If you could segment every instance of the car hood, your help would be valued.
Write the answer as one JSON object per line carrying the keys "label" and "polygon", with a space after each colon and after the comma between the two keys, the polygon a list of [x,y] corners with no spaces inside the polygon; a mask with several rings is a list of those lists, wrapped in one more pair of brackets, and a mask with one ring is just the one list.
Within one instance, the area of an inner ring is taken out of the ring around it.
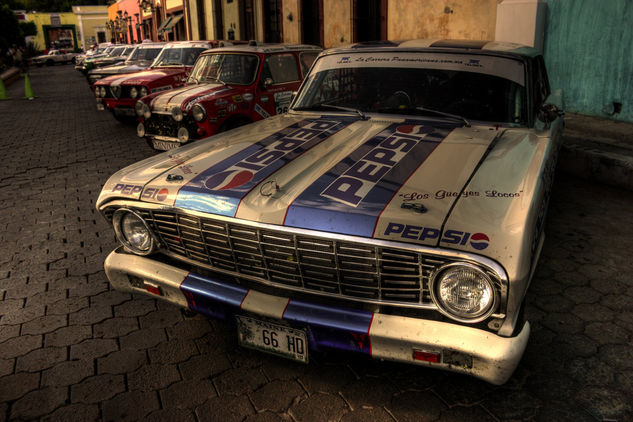
{"label": "car hood", "polygon": [[151,158],[119,171],[106,183],[98,201],[98,206],[117,198],[135,199],[195,211],[296,228],[437,246],[449,214],[464,188],[502,131],[490,126],[463,127],[453,121],[403,118],[316,115],[308,113],[291,113],[277,116],[221,134]]}
{"label": "car hood", "polygon": [[131,64],[128,63],[124,64],[119,64],[111,66],[104,67],[90,71],[89,74],[98,74],[109,75],[124,74],[133,73],[145,70],[149,65],[135,64]]}
{"label": "car hood", "polygon": [[153,98],[150,104],[153,110],[160,111],[168,111],[175,106],[179,106],[188,111],[196,103],[218,95],[225,95],[238,94],[240,91],[220,83],[206,83],[204,84],[193,84],[184,86],[161,94]]}
{"label": "car hood", "polygon": [[184,68],[165,68],[163,69],[150,69],[118,77],[110,77],[109,81],[111,85],[146,85],[159,82],[165,78],[171,78],[180,74],[184,75]]}

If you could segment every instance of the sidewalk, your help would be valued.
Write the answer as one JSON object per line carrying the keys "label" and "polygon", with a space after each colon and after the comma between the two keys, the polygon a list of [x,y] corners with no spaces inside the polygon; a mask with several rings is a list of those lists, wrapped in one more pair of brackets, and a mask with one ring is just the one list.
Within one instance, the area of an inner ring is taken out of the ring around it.
{"label": "sidewalk", "polygon": [[633,124],[619,121],[571,113],[565,115],[566,127],[563,133],[563,145],[558,164],[560,169],[582,178],[626,189],[633,190]]}

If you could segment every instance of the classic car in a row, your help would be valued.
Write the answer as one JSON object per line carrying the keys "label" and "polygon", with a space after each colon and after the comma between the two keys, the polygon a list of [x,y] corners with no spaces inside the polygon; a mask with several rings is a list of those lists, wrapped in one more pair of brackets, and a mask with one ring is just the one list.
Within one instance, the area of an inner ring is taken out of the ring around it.
{"label": "classic car in a row", "polygon": [[147,70],[123,75],[114,75],[98,80],[92,85],[97,101],[97,108],[101,110],[110,110],[116,119],[135,118],[134,108],[138,99],[152,93],[169,90],[183,85],[197,58],[203,51],[218,46],[222,41],[180,41],[165,44],[161,51],[152,64]]}
{"label": "classic car in a row", "polygon": [[125,60],[133,50],[135,46],[122,44],[118,44],[112,46],[101,55],[94,55],[94,56],[85,58],[77,70],[81,71],[85,76],[92,69],[117,63]]}
{"label": "classic car in a row", "polygon": [[97,55],[103,56],[105,51],[111,49],[114,43],[108,42],[104,42],[94,46],[93,48],[82,54],[77,55],[75,59],[75,69],[77,70],[81,69],[82,64],[85,59],[93,57]]}
{"label": "classic car in a row", "polygon": [[[157,155],[118,171],[105,184],[95,206],[111,224],[121,245],[106,258],[105,271],[114,289],[146,294],[202,314],[231,322],[241,345],[307,363],[311,352],[335,349],[469,374],[500,385],[512,375],[526,347],[531,327],[523,315],[525,296],[541,252],[544,224],[563,126],[560,91],[550,91],[543,59],[536,49],[500,42],[416,40],[357,45],[325,51],[316,60],[287,112]],[[252,101],[261,105],[261,92]]]}
{"label": "classic car in a row", "polygon": [[69,63],[74,62],[78,53],[68,52],[64,50],[52,49],[47,54],[43,55],[37,56],[31,59],[33,65],[40,67],[44,65],[51,66],[57,63],[65,64]]}
{"label": "classic car in a row", "polygon": [[213,49],[202,54],[188,78],[186,85],[181,88],[148,95],[137,102],[136,109],[140,122],[137,128],[137,136],[146,138],[155,149],[164,150],[176,148],[192,140],[202,138],[287,111],[293,94],[299,87],[310,66],[322,49],[309,45],[252,44],[248,46],[236,46]]}
{"label": "classic car in a row", "polygon": [[91,84],[105,77],[113,75],[119,75],[133,73],[147,69],[152,63],[164,47],[165,43],[159,42],[144,42],[137,45],[135,49],[123,63],[98,68],[90,70],[87,75],[88,81]]}

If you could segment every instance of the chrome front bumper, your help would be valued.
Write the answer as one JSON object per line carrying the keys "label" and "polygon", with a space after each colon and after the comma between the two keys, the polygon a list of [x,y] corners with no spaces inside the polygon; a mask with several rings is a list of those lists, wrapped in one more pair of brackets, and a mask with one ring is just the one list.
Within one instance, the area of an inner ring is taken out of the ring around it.
{"label": "chrome front bumper", "polygon": [[505,383],[509,379],[519,362],[527,344],[531,326],[526,322],[516,337],[502,337],[490,332],[466,326],[408,317],[390,315],[320,304],[262,293],[218,279],[200,275],[145,257],[127,254],[120,248],[110,253],[105,262],[106,274],[115,289],[132,293],[142,293],[158,297],[181,307],[187,307],[208,316],[230,319],[236,314],[246,313],[307,330],[311,348],[317,350],[332,348],[362,353],[377,358],[416,364],[467,374],[498,385]]}

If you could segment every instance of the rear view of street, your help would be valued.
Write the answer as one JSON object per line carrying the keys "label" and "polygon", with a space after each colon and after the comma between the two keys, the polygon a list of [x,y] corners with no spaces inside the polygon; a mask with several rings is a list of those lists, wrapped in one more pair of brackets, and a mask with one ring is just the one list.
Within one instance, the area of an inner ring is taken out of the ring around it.
{"label": "rear view of street", "polygon": [[312,354],[307,366],[241,348],[229,326],[200,316],[185,317],[176,306],[111,290],[103,270],[103,260],[117,244],[111,226],[95,211],[95,201],[104,182],[117,170],[156,153],[135,135],[135,125],[121,125],[106,112],[96,111],[95,99],[83,77],[69,65],[32,69],[31,78],[36,99],[25,100],[22,80],[7,88],[10,100],[0,102],[0,313],[0,421],[41,419],[49,421],[131,420],[200,421],[574,421],[633,421],[633,194],[557,172],[549,213],[542,257],[527,297],[526,316],[533,326],[529,344],[517,371],[505,385],[497,387],[469,377],[431,369],[367,359],[347,354]]}

